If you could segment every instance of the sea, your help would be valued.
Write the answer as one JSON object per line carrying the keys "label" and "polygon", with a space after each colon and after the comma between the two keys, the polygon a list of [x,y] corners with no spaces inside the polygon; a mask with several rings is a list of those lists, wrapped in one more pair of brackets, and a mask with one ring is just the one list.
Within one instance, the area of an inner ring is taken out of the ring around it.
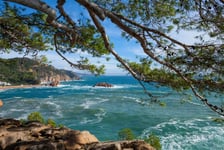
{"label": "sea", "polygon": [[[83,76],[81,80],[63,82],[57,87],[41,87],[1,90],[0,97],[4,102],[4,106],[0,108],[0,117],[7,118],[26,119],[31,112],[40,112],[45,119],[53,119],[57,123],[76,130],[88,130],[93,134],[101,141],[106,141],[119,140],[118,132],[125,128],[130,128],[138,139],[142,139],[146,138],[151,134],[158,136],[163,150],[224,150],[224,123],[213,122],[214,118],[221,118],[215,113],[201,103],[198,99],[193,96],[190,91],[175,91],[168,87],[162,87],[155,83],[144,84],[153,97],[149,97],[145,92],[139,82],[134,79],[130,76],[102,76],[98,77],[92,76]],[[108,82],[114,86],[110,88],[94,87],[97,82]],[[210,97],[212,101],[222,101],[223,97],[215,97],[211,95]]]}

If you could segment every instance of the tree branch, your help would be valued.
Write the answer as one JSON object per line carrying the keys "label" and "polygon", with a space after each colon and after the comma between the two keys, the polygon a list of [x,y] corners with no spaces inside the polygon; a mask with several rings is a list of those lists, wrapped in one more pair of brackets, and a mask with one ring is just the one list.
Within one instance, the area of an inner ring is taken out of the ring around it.
{"label": "tree branch", "polygon": [[[147,47],[147,42],[138,34],[133,30],[121,22],[120,18],[112,13],[108,11],[104,10],[105,15],[115,24],[130,35],[135,38],[139,41],[145,53],[149,56],[154,60],[159,63],[165,66],[166,66],[178,74],[190,87],[195,96],[197,97],[212,110],[221,115],[224,116],[223,109],[220,107],[210,104],[207,99],[206,99],[197,92],[195,88],[192,84],[191,80],[190,80],[181,73],[181,71],[176,68],[172,65],[157,58]],[[104,45],[110,49],[108,39],[103,28],[104,27],[99,26],[99,23],[94,16],[94,13],[87,7],[92,18],[99,31],[100,31],[104,39],[106,45]],[[123,63],[122,63],[129,72],[131,71],[131,74],[138,79],[141,79],[131,70],[133,69],[126,68],[125,64]],[[160,34],[168,38],[169,38],[169,37],[164,34],[159,32],[159,31],[153,29],[152,31],[150,28],[151,32]],[[113,54],[119,62],[123,62],[121,58],[116,56],[118,54]],[[177,43],[182,45],[182,46],[186,47],[186,45],[179,42],[170,38],[171,40],[172,40]],[[144,28],[147,29],[149,28]]]}

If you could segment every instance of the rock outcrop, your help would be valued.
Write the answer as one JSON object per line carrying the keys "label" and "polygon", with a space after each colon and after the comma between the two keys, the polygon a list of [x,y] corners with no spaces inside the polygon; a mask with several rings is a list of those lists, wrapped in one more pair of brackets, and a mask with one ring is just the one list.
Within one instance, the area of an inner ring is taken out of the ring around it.
{"label": "rock outcrop", "polygon": [[28,122],[23,124],[19,121],[14,119],[0,119],[0,150],[155,150],[154,148],[147,144],[143,141],[127,141],[105,142],[101,142],[93,135],[87,131],[83,131],[73,130],[65,127],[59,128],[54,128],[49,125],[44,125],[38,122]]}
{"label": "rock outcrop", "polygon": [[0,107],[4,106],[3,105],[3,102],[0,98]]}
{"label": "rock outcrop", "polygon": [[52,65],[39,62],[39,61],[23,57],[25,58],[20,58],[4,59],[0,58],[0,65],[2,69],[0,72],[0,82],[4,85],[10,84],[13,85],[22,85],[20,84],[27,85],[33,85],[43,83],[49,83],[56,80],[59,81],[63,81],[76,80],[80,79],[77,74],[71,71],[67,70],[57,69],[53,66]]}
{"label": "rock outcrop", "polygon": [[96,83],[93,87],[97,86],[102,87],[113,87],[113,85],[106,82],[98,82],[100,83]]}

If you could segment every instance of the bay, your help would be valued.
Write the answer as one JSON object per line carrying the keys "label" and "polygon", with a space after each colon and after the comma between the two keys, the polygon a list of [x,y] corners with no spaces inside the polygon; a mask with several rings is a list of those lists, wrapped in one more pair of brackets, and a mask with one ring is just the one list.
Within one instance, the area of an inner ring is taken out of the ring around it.
{"label": "bay", "polygon": [[[208,150],[213,149],[220,150],[224,149],[224,125],[213,122],[212,119],[220,117],[203,105],[200,101],[193,97],[191,101],[187,101],[189,92],[177,92],[165,87],[157,88],[154,83],[146,85],[149,90],[153,95],[158,96],[158,100],[166,103],[166,106],[162,106],[157,103],[152,103],[150,98],[144,92],[142,88],[136,80],[129,76],[102,76],[100,77],[86,76],[81,80],[77,81],[62,82],[60,86],[56,87],[41,87],[18,89],[13,89],[0,91],[0,98],[4,103],[4,107],[0,108],[0,117],[9,118],[26,119],[31,112],[38,111],[46,118],[54,119],[58,124],[62,124],[70,128],[77,130],[87,130],[94,134],[100,141],[113,140],[118,140],[118,132],[124,128],[130,128],[138,138],[144,138],[153,133],[159,137],[162,145],[162,149],[167,150]],[[107,82],[115,85],[111,88],[92,87],[98,82]],[[221,99],[216,98],[217,102]]]}

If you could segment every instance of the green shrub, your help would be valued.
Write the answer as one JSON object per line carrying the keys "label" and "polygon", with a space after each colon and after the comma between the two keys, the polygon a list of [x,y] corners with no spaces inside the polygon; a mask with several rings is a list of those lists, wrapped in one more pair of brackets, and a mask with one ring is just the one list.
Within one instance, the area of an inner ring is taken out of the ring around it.
{"label": "green shrub", "polygon": [[47,124],[53,127],[57,127],[57,125],[55,121],[51,119],[48,119],[47,122]]}
{"label": "green shrub", "polygon": [[153,134],[150,134],[147,139],[143,140],[148,143],[155,148],[157,149],[155,150],[161,150],[161,145],[159,137]]}
{"label": "green shrub", "polygon": [[31,112],[33,113],[29,114],[27,120],[30,121],[38,121],[42,123],[44,123],[44,119],[40,113],[41,112]]}
{"label": "green shrub", "polygon": [[[40,123],[49,125],[53,127],[57,127],[57,126],[56,122],[52,119],[49,119],[45,121],[40,112],[33,112],[29,114],[27,118],[27,120],[21,120],[21,124],[22,123],[29,121],[39,121]],[[59,125],[59,127],[63,127],[63,125]]]}
{"label": "green shrub", "polygon": [[128,128],[125,128],[121,130],[121,132],[120,130],[118,134],[119,138],[119,139],[124,140],[131,140],[135,139],[135,135],[133,134],[132,130]]}
{"label": "green shrub", "polygon": [[218,123],[224,124],[224,118],[212,118],[212,121]]}

